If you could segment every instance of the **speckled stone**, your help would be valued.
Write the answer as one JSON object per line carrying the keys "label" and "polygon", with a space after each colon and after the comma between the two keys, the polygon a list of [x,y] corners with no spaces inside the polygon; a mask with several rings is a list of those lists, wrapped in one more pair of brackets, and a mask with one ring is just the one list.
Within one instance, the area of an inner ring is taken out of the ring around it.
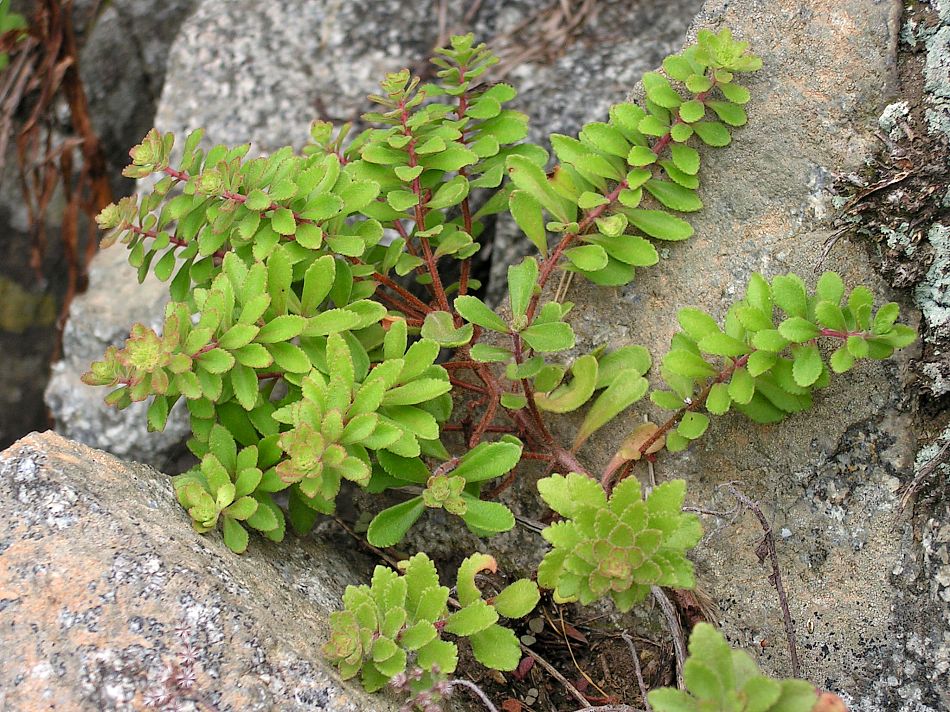
{"label": "speckled stone", "polygon": [[63,335],[63,359],[54,365],[45,394],[46,402],[57,424],[57,429],[65,436],[128,459],[146,463],[163,470],[191,431],[182,402],[176,405],[163,432],[147,432],[147,403],[136,403],[123,410],[108,407],[103,400],[108,390],[83,384],[80,378],[94,360],[100,359],[109,345],[121,346],[128,337],[132,324],[139,322],[157,329],[161,327],[164,305],[168,302],[167,285],[150,275],[141,285],[137,282],[135,270],[127,264],[128,250],[123,246],[117,245],[99,253],[91,264],[88,290],[74,299]]}
{"label": "speckled stone", "polygon": [[199,536],[191,530],[186,513],[176,504],[169,477],[142,465],[132,465],[51,433],[28,435],[0,455],[0,709],[11,712],[46,709],[79,710],[176,710],[381,712],[392,709],[386,697],[368,697],[358,686],[342,683],[321,657],[319,649],[328,634],[327,613],[337,607],[344,585],[361,579],[343,553],[316,542],[292,537],[278,546],[254,538],[246,555],[232,555],[217,535]]}

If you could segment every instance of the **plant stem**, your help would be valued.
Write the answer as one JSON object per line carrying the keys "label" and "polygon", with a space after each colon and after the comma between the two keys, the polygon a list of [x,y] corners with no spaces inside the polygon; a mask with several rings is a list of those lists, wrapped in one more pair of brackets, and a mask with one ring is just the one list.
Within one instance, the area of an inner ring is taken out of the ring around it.
{"label": "plant stem", "polygon": [[782,580],[772,528],[765,516],[759,504],[744,494],[734,486],[729,484],[728,488],[738,501],[753,512],[761,524],[764,534],[762,544],[755,550],[761,564],[768,556],[772,569],[772,575],[769,580],[776,590],[782,611],[792,670],[792,677],[800,678],[800,662],[797,649],[795,627],[791,615],[786,592]]}

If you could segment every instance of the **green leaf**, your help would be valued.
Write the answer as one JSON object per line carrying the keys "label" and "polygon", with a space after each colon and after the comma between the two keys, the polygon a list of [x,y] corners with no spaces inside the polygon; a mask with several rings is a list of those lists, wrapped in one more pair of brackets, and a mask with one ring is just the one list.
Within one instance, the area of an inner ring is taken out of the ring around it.
{"label": "green leaf", "polygon": [[384,510],[374,517],[367,531],[367,538],[372,545],[379,547],[387,547],[396,545],[402,540],[406,533],[420,517],[425,509],[421,495]]}
{"label": "green leaf", "polygon": [[802,343],[813,339],[819,335],[819,328],[809,320],[796,316],[785,320],[779,325],[778,330],[782,337],[794,343]]}
{"label": "green leaf", "polygon": [[750,355],[746,365],[748,371],[751,376],[756,377],[768,371],[776,363],[777,355],[766,351],[756,351]]}
{"label": "green leaf", "polygon": [[454,305],[459,314],[469,322],[500,333],[509,333],[508,325],[491,309],[476,297],[467,295],[458,297],[454,301]]}
{"label": "green leaf", "polygon": [[768,712],[795,712],[810,711],[816,704],[818,696],[814,688],[809,682],[802,680],[783,680],[780,682],[781,688],[781,695],[774,705],[770,708]]}
{"label": "green leaf", "polygon": [[521,443],[503,442],[487,443],[483,442],[467,452],[460,460],[452,474],[461,477],[470,483],[483,481],[503,475],[516,466],[520,459],[522,450]]}
{"label": "green leaf", "polygon": [[699,171],[700,161],[699,153],[694,149],[683,144],[674,144],[670,147],[672,160],[678,169],[689,175],[694,175]]}
{"label": "green leaf", "polygon": [[661,203],[670,209],[682,212],[693,212],[701,209],[703,204],[694,191],[672,182],[652,179],[644,183],[644,188],[648,191]]}
{"label": "green leaf", "polygon": [[508,267],[507,271],[510,302],[513,315],[516,318],[524,316],[536,285],[539,273],[537,261],[531,257],[527,257],[520,264]]}
{"label": "green leaf", "polygon": [[296,222],[292,211],[286,208],[279,208],[273,212],[271,219],[271,225],[274,231],[281,235],[293,235],[296,230]]}
{"label": "green leaf", "polygon": [[513,353],[507,349],[479,343],[472,347],[470,353],[474,361],[485,362],[501,362],[509,360],[513,357]]}
{"label": "green leaf", "polygon": [[659,712],[698,712],[697,702],[687,692],[673,688],[658,688],[648,692],[647,698],[655,711]]}
{"label": "green leaf", "polygon": [[778,306],[791,316],[803,318],[807,316],[808,301],[802,281],[795,275],[779,275],[774,278],[771,287],[773,299]]}
{"label": "green leaf", "polygon": [[242,553],[246,550],[248,543],[248,535],[246,530],[234,519],[230,517],[223,517],[223,536],[225,544],[235,553]]}
{"label": "green leaf", "polygon": [[572,248],[565,251],[564,255],[574,266],[583,271],[595,271],[604,268],[608,262],[608,257],[603,247],[595,244],[590,244]]}
{"label": "green leaf", "polygon": [[511,584],[504,589],[493,599],[492,604],[499,613],[508,618],[521,618],[527,615],[535,608],[540,599],[540,593],[536,583],[527,579],[520,579]]}
{"label": "green leaf", "polygon": [[843,311],[838,304],[827,301],[819,301],[815,306],[815,315],[819,323],[824,327],[840,331],[847,331],[847,325]]}
{"label": "green leaf", "polygon": [[[508,174],[515,186],[528,194],[556,218],[563,223],[571,222],[575,217],[572,211],[568,210],[563,199],[556,193],[550,184],[543,170],[530,160],[520,155],[513,155],[508,158],[506,163]],[[553,145],[556,135],[552,135],[551,139]]]}
{"label": "green leaf", "polygon": [[516,669],[521,659],[521,653],[518,639],[512,631],[499,625],[495,624],[484,630],[479,632],[469,638],[475,658],[483,665],[491,669],[507,671]]}
{"label": "green leaf", "polygon": [[686,307],[677,311],[677,320],[685,333],[693,340],[697,342],[710,335],[720,333],[719,327],[716,321],[709,315],[702,310],[691,307]]}
{"label": "green leaf", "polygon": [[874,334],[885,334],[889,332],[899,316],[899,305],[893,302],[890,302],[881,307],[876,314],[873,321],[872,329]]}
{"label": "green leaf", "polygon": [[444,347],[457,347],[467,344],[471,339],[474,333],[472,324],[466,323],[456,329],[451,313],[443,311],[437,311],[427,314],[420,333],[424,338],[429,339]]}
{"label": "green leaf", "polygon": [[677,428],[677,433],[682,436],[690,440],[698,439],[705,431],[709,424],[709,420],[707,416],[693,411],[689,411],[684,414]]}
{"label": "green leaf", "polygon": [[737,368],[733,373],[731,380],[728,387],[728,393],[731,399],[741,404],[748,404],[752,397],[754,392],[754,380],[746,368]]}
{"label": "green leaf", "polygon": [[262,327],[254,341],[261,343],[268,344],[288,341],[302,333],[307,324],[307,319],[298,315],[284,315],[276,317]]}
{"label": "green leaf", "polygon": [[705,104],[699,100],[693,99],[682,104],[678,109],[680,118],[685,122],[689,124],[693,124],[703,118],[705,114]]}
{"label": "green leaf", "polygon": [[574,377],[568,384],[560,386],[548,394],[536,394],[536,402],[539,408],[550,412],[563,413],[575,410],[588,401],[592,395],[597,381],[598,364],[596,358],[591,355],[584,355],[577,359],[572,366],[571,370]]}
{"label": "green leaf", "polygon": [[498,620],[498,612],[483,600],[478,600],[451,614],[447,619],[443,630],[449,633],[461,636],[470,636],[489,627]]}
{"label": "green leaf", "polygon": [[220,374],[226,372],[234,366],[235,360],[233,356],[228,352],[219,348],[214,348],[198,356],[197,360],[203,370],[213,374]]}
{"label": "green leaf", "polygon": [[465,523],[482,536],[508,531],[514,527],[515,521],[514,516],[508,508],[497,502],[486,501],[478,499],[464,491],[461,496],[466,505],[466,511],[462,516]]}
{"label": "green leaf", "polygon": [[252,410],[256,405],[259,393],[257,376],[253,369],[243,365],[237,365],[230,371],[230,377],[235,396],[241,406],[248,411]]}
{"label": "green leaf", "polygon": [[678,375],[690,378],[703,378],[716,375],[716,369],[699,355],[693,352],[682,349],[673,349],[665,355],[663,361],[663,366]]}
{"label": "green leaf", "polygon": [[685,240],[693,234],[693,228],[689,223],[664,211],[658,210],[633,209],[626,212],[630,223],[646,234],[657,239],[674,241]]}
{"label": "green leaf", "polygon": [[649,147],[634,145],[629,151],[627,158],[628,163],[632,166],[640,167],[654,164],[657,160],[657,156]]}
{"label": "green leaf", "polygon": [[700,350],[706,353],[722,356],[731,357],[737,357],[749,353],[752,349],[743,342],[728,335],[717,331],[716,333],[710,334],[700,340],[698,344]]}
{"label": "green leaf", "polygon": [[839,305],[845,289],[842,279],[836,272],[826,272],[821,275],[818,281],[816,288],[816,296],[821,301],[826,301],[835,305]]}
{"label": "green leaf", "polygon": [[607,123],[599,122],[585,124],[579,135],[580,140],[605,153],[617,156],[622,158],[626,156],[630,145],[621,131]]}
{"label": "green leaf", "polygon": [[710,101],[706,104],[717,114],[718,118],[726,124],[736,127],[741,126],[747,123],[747,117],[746,113],[741,106],[730,102],[714,101]]}
{"label": "green leaf", "polygon": [[399,212],[403,212],[417,205],[419,201],[417,196],[413,191],[399,190],[393,190],[388,193],[386,197],[388,204],[395,210]]}
{"label": "green leaf", "polygon": [[431,400],[451,390],[451,383],[447,380],[432,378],[421,378],[399,387],[387,391],[382,401],[383,405],[395,406],[400,405],[411,405]]}
{"label": "green leaf", "polygon": [[776,353],[780,352],[788,346],[789,342],[777,329],[764,329],[753,334],[752,338],[752,342],[755,348]]}
{"label": "green leaf", "polygon": [[721,123],[713,121],[700,121],[691,124],[692,128],[702,141],[708,145],[715,147],[722,147],[728,145],[731,141],[731,136],[727,128]]}
{"label": "green leaf", "polygon": [[456,205],[460,203],[468,196],[469,190],[468,180],[463,176],[457,176],[441,185],[427,204],[427,208],[432,209],[442,209]]}
{"label": "green leaf", "polygon": [[855,359],[845,345],[835,351],[830,358],[829,362],[832,369],[837,373],[844,373],[851,369],[854,365]]}
{"label": "green leaf", "polygon": [[437,666],[441,674],[450,674],[456,670],[458,656],[457,648],[454,643],[436,638],[418,650],[417,664],[424,670],[430,670]]}
{"label": "green leaf", "polygon": [[794,360],[793,367],[793,376],[795,381],[799,386],[806,387],[810,386],[816,382],[823,372],[824,368],[820,353],[817,347],[813,345],[797,348]]}
{"label": "green leaf", "polygon": [[594,433],[632,404],[640,400],[647,393],[649,382],[635,371],[626,371],[619,374],[608,387],[594,402],[578,430],[573,446],[574,452]]}
{"label": "green leaf", "polygon": [[520,332],[523,339],[534,350],[541,353],[551,353],[566,350],[573,347],[575,342],[574,332],[570,325],[564,322],[550,322],[542,324],[534,324]]}
{"label": "green leaf", "polygon": [[708,411],[716,415],[721,415],[727,412],[731,404],[731,398],[728,391],[728,386],[723,383],[717,383],[712,386],[706,400],[705,406]]}
{"label": "green leaf", "polygon": [[512,216],[519,227],[543,256],[547,257],[547,236],[541,204],[527,192],[515,189],[509,196],[509,209]]}

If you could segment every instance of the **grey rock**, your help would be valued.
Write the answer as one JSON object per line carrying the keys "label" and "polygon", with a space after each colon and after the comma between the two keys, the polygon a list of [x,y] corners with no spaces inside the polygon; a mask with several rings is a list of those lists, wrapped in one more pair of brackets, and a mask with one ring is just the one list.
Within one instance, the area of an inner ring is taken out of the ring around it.
{"label": "grey rock", "polygon": [[189,432],[188,417],[180,403],[170,415],[165,432],[147,433],[146,422],[147,403],[137,403],[122,411],[107,406],[103,400],[107,390],[84,385],[79,379],[94,360],[101,358],[106,348],[111,345],[122,346],[133,323],[142,323],[157,329],[161,326],[164,305],[168,302],[167,285],[150,276],[140,286],[133,270],[127,263],[127,250],[119,245],[99,253],[91,264],[89,289],[73,301],[63,337],[64,359],[54,365],[45,396],[47,404],[60,432],[69,437],[129,459],[164,468],[178,451]]}
{"label": "grey rock", "polygon": [[[0,455],[0,635],[4,661],[0,669],[0,708],[11,712],[44,708],[124,710],[144,709],[150,700],[157,709],[273,710],[359,712],[392,710],[395,706],[384,696],[369,697],[357,686],[341,682],[318,650],[328,634],[328,612],[337,607],[344,585],[359,580],[358,568],[339,551],[321,543],[290,538],[279,546],[254,540],[245,556],[232,555],[217,535],[199,536],[191,530],[187,515],[175,502],[169,477],[142,465],[131,465],[51,433],[29,435]],[[182,684],[167,684],[170,675]]]}
{"label": "grey rock", "polygon": [[80,58],[81,75],[89,101],[91,117],[107,155],[114,184],[121,192],[124,179],[119,174],[128,161],[128,149],[142,138],[151,127],[164,84],[170,48],[180,26],[196,5],[196,0],[169,0],[159,3],[148,0],[117,0],[109,3],[97,3],[95,7],[77,8],[75,14],[85,35]]}
{"label": "grey rock", "polygon": [[[814,410],[772,427],[754,425],[736,414],[717,418],[707,435],[684,454],[664,457],[656,466],[657,478],[686,477],[693,506],[721,510],[730,504],[719,485],[735,481],[766,510],[775,531],[790,530],[778,545],[806,678],[849,699],[857,711],[935,712],[950,705],[950,679],[945,671],[950,633],[945,614],[944,562],[914,543],[922,526],[933,541],[947,522],[944,504],[918,519],[900,506],[898,487],[912,478],[918,422],[910,403],[908,352],[891,362],[863,364],[817,395]],[[642,342],[659,361],[676,327],[676,310],[696,305],[721,317],[730,303],[741,296],[751,271],[774,275],[793,270],[812,282],[828,232],[819,221],[829,210],[824,185],[829,171],[857,171],[876,148],[871,134],[884,99],[894,90],[899,3],[864,0],[813,3],[709,0],[692,28],[728,26],[764,58],[764,69],[750,79],[749,123],[726,150],[704,150],[701,196],[707,208],[692,217],[696,237],[669,247],[668,256],[623,289],[607,290],[576,282],[567,298],[577,304],[571,317],[582,349]],[[752,515],[745,515],[734,524],[706,517],[707,539],[696,555],[699,585],[719,606],[722,628],[733,642],[754,651],[764,668],[783,675],[790,672],[781,615],[767,569],[754,554],[762,533]],[[840,272],[847,284],[867,284],[880,298],[900,301],[910,321],[920,319],[905,295],[891,293],[876,272],[863,247],[840,241],[823,266]],[[602,436],[580,453],[594,469],[605,464],[617,442],[639,422],[645,406],[601,431]],[[650,412],[655,423],[666,419],[661,412]],[[573,430],[564,422],[561,432],[569,439]]]}

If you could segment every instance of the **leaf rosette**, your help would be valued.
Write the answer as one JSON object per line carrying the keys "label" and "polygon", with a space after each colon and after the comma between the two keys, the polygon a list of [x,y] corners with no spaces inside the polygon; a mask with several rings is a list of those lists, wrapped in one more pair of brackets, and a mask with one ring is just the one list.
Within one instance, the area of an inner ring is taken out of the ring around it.
{"label": "leaf rosette", "polygon": [[544,529],[541,535],[554,547],[545,556],[538,570],[538,584],[553,590],[557,601],[577,601],[586,605],[608,595],[623,612],[644,598],[653,584],[691,589],[695,585],[692,564],[685,555],[686,550],[696,545],[703,532],[697,516],[681,512],[686,482],[677,479],[657,486],[644,501],[639,481],[632,477],[622,481],[608,499],[601,485],[584,475],[572,473],[566,476],[556,475],[539,481],[538,488],[544,501],[565,519]]}

